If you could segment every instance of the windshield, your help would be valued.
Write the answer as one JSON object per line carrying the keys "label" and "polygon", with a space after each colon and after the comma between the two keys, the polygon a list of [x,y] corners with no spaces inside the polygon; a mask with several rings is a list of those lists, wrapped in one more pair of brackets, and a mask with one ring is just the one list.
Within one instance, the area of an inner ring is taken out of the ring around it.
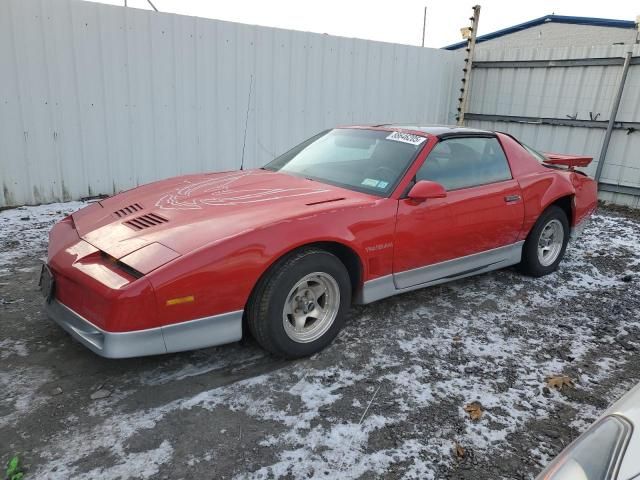
{"label": "windshield", "polygon": [[391,193],[406,171],[427,139],[426,137],[396,132],[360,129],[333,129],[322,133],[304,142],[266,165],[264,169],[290,173],[326,183],[385,197]]}

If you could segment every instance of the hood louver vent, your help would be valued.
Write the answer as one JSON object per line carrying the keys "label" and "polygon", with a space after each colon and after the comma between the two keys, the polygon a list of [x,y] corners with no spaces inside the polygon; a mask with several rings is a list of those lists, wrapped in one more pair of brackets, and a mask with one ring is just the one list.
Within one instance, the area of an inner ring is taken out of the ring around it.
{"label": "hood louver vent", "polygon": [[142,206],[140,204],[136,203],[118,210],[114,212],[115,215],[120,218],[124,217],[142,210]]}
{"label": "hood louver vent", "polygon": [[151,227],[156,226],[168,222],[168,219],[165,218],[153,213],[149,213],[126,221],[123,223],[136,230],[140,230]]}

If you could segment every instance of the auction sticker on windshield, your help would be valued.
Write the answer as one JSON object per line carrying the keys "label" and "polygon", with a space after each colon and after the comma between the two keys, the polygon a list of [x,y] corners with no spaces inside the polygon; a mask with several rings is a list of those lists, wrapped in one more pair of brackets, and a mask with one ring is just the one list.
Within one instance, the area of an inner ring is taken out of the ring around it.
{"label": "auction sticker on windshield", "polygon": [[422,136],[394,131],[386,137],[387,140],[391,140],[396,141],[407,143],[414,145],[419,145],[424,142],[427,138]]}

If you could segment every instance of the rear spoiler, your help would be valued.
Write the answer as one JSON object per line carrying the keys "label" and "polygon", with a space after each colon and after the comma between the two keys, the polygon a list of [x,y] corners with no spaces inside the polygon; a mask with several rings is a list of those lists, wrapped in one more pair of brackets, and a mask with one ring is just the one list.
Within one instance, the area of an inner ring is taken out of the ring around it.
{"label": "rear spoiler", "polygon": [[591,163],[593,159],[592,157],[584,156],[567,155],[551,153],[544,153],[545,158],[544,163],[551,165],[559,165],[568,167],[570,169],[577,167],[586,167]]}

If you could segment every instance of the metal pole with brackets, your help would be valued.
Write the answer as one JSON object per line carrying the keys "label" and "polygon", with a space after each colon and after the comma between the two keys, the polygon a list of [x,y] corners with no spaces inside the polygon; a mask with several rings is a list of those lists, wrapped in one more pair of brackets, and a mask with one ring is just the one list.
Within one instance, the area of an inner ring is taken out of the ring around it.
{"label": "metal pole with brackets", "polygon": [[602,147],[600,153],[598,163],[595,174],[595,180],[599,182],[605,162],[607,152],[616,118],[623,92],[630,64],[633,51],[629,50],[626,55],[622,70],[621,78],[619,83],[617,92],[612,107]]}
{"label": "metal pole with brackets", "polygon": [[470,85],[473,60],[476,41],[476,36],[480,12],[480,5],[473,6],[473,16],[470,17],[471,23],[470,27],[466,27],[461,29],[462,36],[467,40],[467,44],[465,48],[466,54],[464,62],[462,83],[458,100],[457,115],[456,114],[457,125],[462,126],[464,123],[464,118],[467,107]]}

